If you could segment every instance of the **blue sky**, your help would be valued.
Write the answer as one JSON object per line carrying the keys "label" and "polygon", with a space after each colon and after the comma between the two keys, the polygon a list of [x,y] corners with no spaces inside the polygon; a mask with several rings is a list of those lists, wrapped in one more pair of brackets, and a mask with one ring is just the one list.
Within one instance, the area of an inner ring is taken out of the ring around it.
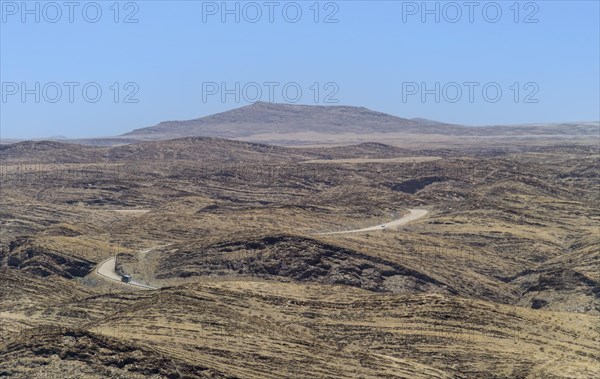
{"label": "blue sky", "polygon": [[71,9],[60,2],[28,2],[24,10],[21,1],[2,1],[0,75],[2,84],[1,115],[1,138],[28,138],[54,136],[80,137],[116,135],[163,121],[190,119],[242,106],[256,99],[286,103],[363,106],[407,118],[420,117],[470,125],[599,120],[600,56],[599,1],[475,2],[466,7],[463,2],[424,2],[388,1],[295,2],[227,2],[228,14],[220,1],[153,1],[121,2],[115,7],[115,1],[75,2]]}

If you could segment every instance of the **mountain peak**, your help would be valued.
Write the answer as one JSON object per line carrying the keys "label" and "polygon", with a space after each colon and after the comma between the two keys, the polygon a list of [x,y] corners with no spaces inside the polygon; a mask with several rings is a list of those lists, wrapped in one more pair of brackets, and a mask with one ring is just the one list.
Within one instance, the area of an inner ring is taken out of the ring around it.
{"label": "mountain peak", "polygon": [[247,138],[252,136],[304,134],[309,133],[330,134],[412,133],[438,133],[443,129],[451,128],[454,126],[438,123],[434,124],[405,119],[384,113],[371,110],[367,108],[344,105],[319,105],[285,104],[259,101],[251,104],[205,117],[186,121],[167,121],[151,127],[135,130],[123,136],[144,139],[168,139],[193,136],[198,136],[228,138]]}

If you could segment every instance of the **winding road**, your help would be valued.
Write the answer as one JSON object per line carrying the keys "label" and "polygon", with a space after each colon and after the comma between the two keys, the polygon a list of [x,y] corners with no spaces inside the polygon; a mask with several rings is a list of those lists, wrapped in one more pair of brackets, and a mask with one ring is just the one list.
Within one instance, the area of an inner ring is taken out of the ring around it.
{"label": "winding road", "polygon": [[[96,271],[97,274],[105,279],[117,282],[123,285],[131,286],[140,288],[145,289],[157,289],[159,288],[146,285],[132,281],[128,283],[121,282],[121,275],[117,274],[115,270],[116,264],[116,258],[113,256],[103,261],[97,266]],[[153,249],[146,249],[141,251],[141,253],[146,253]]]}
{"label": "winding road", "polygon": [[409,211],[410,213],[398,219],[382,224],[374,226],[361,229],[342,231],[322,233],[317,233],[317,235],[326,235],[343,234],[358,233],[365,232],[374,231],[401,226],[425,216],[428,212],[428,210],[420,209],[410,209]]}
{"label": "winding road", "polygon": [[[408,214],[398,219],[382,224],[361,229],[321,233],[317,233],[317,235],[328,235],[345,234],[367,232],[374,231],[401,226],[425,216],[429,211],[422,209],[410,209]],[[159,289],[157,288],[132,281],[128,283],[121,282],[121,275],[117,274],[115,270],[116,262],[116,257],[110,257],[100,263],[96,269],[96,273],[103,278],[126,285],[136,287],[143,289]],[[140,252],[140,255],[143,255],[158,247],[145,249]]]}

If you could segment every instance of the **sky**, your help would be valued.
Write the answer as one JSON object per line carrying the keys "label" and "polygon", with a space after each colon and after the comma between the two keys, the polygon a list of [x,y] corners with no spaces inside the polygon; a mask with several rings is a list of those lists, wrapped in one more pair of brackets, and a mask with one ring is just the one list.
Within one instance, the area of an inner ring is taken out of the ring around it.
{"label": "sky", "polygon": [[292,104],[360,106],[406,118],[420,117],[457,124],[480,125],[600,120],[600,1],[416,1],[242,1],[95,1],[1,1],[0,40],[0,134],[2,138],[36,138],[62,136],[74,138],[116,135],[169,120],[188,120],[236,108],[261,100]]}

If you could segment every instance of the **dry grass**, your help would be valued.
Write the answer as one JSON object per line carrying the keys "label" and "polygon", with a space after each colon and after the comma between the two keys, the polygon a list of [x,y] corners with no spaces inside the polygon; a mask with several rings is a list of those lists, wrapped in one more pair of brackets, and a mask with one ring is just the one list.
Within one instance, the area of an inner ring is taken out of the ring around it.
{"label": "dry grass", "polygon": [[[375,144],[343,148],[291,150],[209,140],[192,139],[113,149],[71,148],[43,153],[58,160],[64,154],[89,163],[103,155],[120,164],[135,155],[138,169],[131,178],[114,177],[109,166],[98,177],[3,182],[0,266],[0,375],[27,378],[123,377],[358,378],[596,378],[598,374],[600,253],[597,150],[593,147],[529,147],[522,151],[440,150],[414,154]],[[95,264],[120,252],[121,266],[137,280],[162,287],[154,292],[103,281],[93,273]],[[397,229],[345,235],[317,235],[321,232],[363,228],[398,218],[410,208],[429,208],[429,216]],[[5,164],[40,161],[35,149],[12,153]],[[220,150],[209,169],[195,160],[212,149]],[[230,155],[229,167],[214,165]],[[302,171],[299,166],[313,166],[315,171]],[[162,246],[143,255],[138,251]],[[181,150],[182,158],[171,156]]]}

